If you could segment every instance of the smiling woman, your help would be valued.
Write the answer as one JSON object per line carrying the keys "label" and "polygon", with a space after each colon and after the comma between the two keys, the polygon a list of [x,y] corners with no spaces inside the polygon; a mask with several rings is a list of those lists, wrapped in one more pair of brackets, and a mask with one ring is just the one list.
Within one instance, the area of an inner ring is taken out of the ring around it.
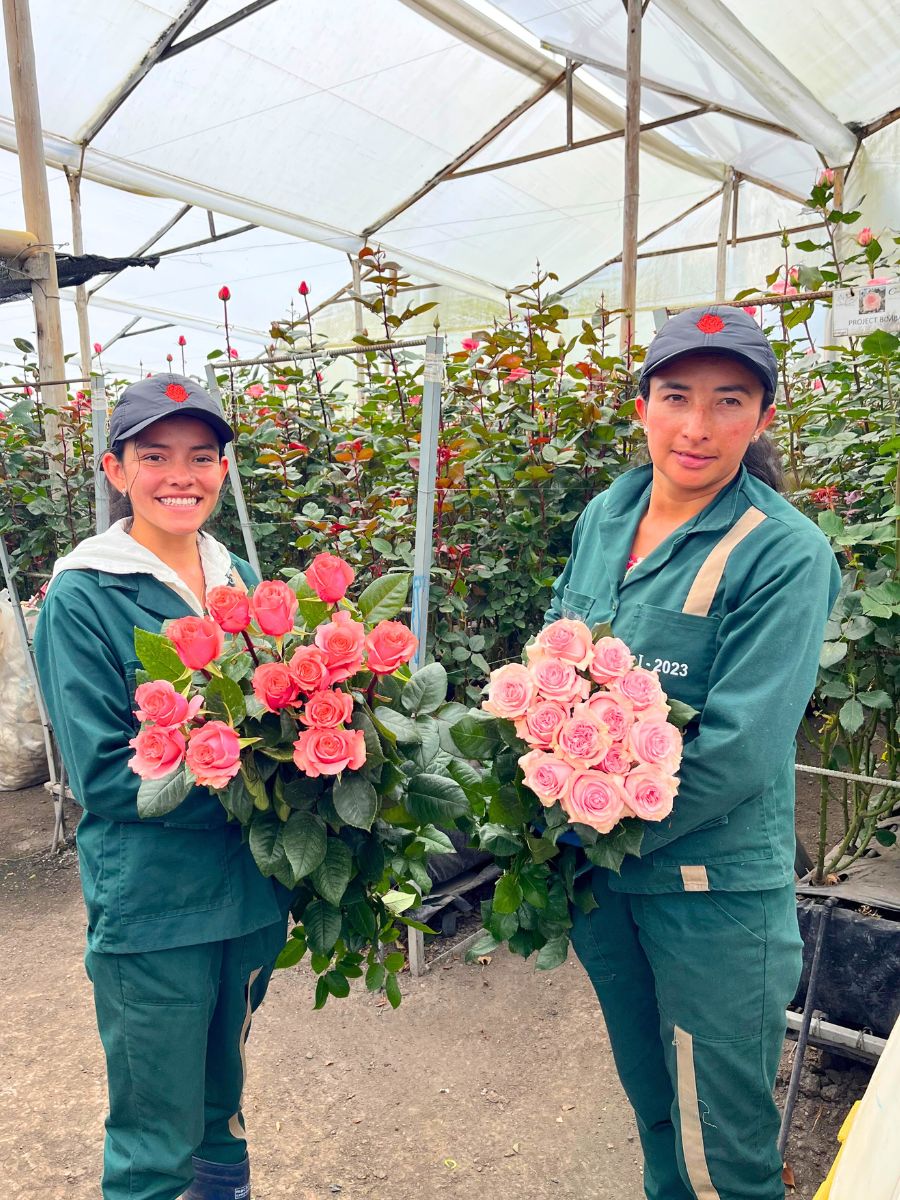
{"label": "smiling woman", "polygon": [[[189,379],[170,375],[145,379],[125,390],[111,416],[109,452],[102,458],[109,485],[130,501],[130,514],[56,563],[34,642],[43,690],[76,797],[84,809],[76,841],[88,918],[87,966],[108,1067],[109,1106],[102,1192],[110,1200],[181,1195],[196,1200],[227,1194],[249,1197],[249,1169],[241,1104],[246,1038],[252,1012],[261,1002],[284,939],[289,892],[260,873],[241,834],[211,791],[196,786],[166,819],[138,820],[138,777],[129,765],[135,740],[135,691],[140,685],[135,647],[135,629],[158,633],[166,619],[204,625],[208,591],[220,605],[229,588],[241,593],[257,582],[251,568],[200,528],[216,506],[227,466],[221,450],[233,435],[214,400]],[[160,745],[185,736],[153,714],[150,729]]]}

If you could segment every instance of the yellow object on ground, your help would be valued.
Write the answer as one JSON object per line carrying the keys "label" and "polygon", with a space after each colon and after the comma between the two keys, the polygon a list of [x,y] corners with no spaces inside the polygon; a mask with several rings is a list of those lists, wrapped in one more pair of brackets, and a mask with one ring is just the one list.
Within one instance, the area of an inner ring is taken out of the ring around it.
{"label": "yellow object on ground", "polygon": [[900,1124],[900,1019],[893,1030],[862,1099],[853,1105],[838,1135],[838,1139],[842,1144],[828,1177],[815,1194],[814,1200],[900,1200],[900,1142],[896,1137]]}

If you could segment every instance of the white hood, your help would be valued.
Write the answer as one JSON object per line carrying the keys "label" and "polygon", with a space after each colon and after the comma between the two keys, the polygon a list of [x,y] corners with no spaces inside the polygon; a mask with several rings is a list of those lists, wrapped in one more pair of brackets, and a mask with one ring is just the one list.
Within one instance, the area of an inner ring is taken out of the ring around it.
{"label": "white hood", "polygon": [[[197,615],[203,615],[203,607],[199,599],[175,571],[149,550],[133,539],[125,529],[131,518],[122,518],[103,533],[83,540],[68,554],[58,559],[53,568],[53,580],[64,571],[92,569],[112,574],[148,574],[172,588],[192,609]],[[211,535],[201,532],[198,536],[198,544],[207,591],[216,586],[236,584],[236,573],[227,549]]]}

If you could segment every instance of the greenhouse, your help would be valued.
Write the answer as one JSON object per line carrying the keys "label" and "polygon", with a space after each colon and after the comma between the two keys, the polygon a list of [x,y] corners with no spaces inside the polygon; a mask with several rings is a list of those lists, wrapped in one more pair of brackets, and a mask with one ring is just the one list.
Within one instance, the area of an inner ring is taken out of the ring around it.
{"label": "greenhouse", "polygon": [[0,872],[14,1117],[2,1137],[19,1191],[108,1200],[247,1200],[256,1197],[572,1197],[893,1200],[900,1175],[891,1139],[900,1093],[900,426],[900,6],[727,0],[401,0],[2,0],[8,71],[0,71],[0,665]]}

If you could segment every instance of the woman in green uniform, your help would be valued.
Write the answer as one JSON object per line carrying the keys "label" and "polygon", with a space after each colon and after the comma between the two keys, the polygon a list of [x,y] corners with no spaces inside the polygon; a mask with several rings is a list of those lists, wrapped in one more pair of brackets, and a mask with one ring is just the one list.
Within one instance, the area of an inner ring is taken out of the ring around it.
{"label": "woman in green uniform", "polygon": [[667,693],[700,711],[686,734],[679,790],[671,817],[645,829],[640,858],[627,858],[620,875],[594,867],[591,876],[597,909],[574,915],[573,943],[601,1002],[621,1082],[634,1108],[645,1158],[644,1185],[648,1200],[783,1200],[782,1165],[776,1147],[779,1119],[772,1092],[785,1031],[785,1011],[800,978],[801,952],[793,887],[795,734],[815,681],[824,626],[840,584],[837,564],[824,535],[777,492],[777,459],[763,435],[775,414],[776,358],[760,328],[743,310],[723,307],[679,313],[660,330],[646,355],[637,407],[646,432],[650,464],[627,472],[587,506],[576,525],[570,559],[554,587],[548,621],[563,616],[610,623],[645,667],[656,670]]}
{"label": "woman in green uniform", "polygon": [[104,1200],[247,1200],[250,1190],[241,1097],[244,1078],[244,1047],[252,1012],[261,1002],[285,934],[288,893],[257,870],[247,847],[212,792],[198,787],[167,817],[140,821],[135,803],[140,780],[128,765],[136,732],[134,627],[157,633],[165,619],[204,614],[206,591],[216,586],[245,587],[256,582],[251,567],[200,529],[215,507],[228,466],[221,450],[233,434],[212,397],[187,378],[162,374],[127,388],[113,411],[104,469],[116,495],[130,501],[131,513],[57,562],[34,639],[41,682],[74,794],[84,810],[76,836],[87,915],[87,972],[93,983],[98,1027],[106,1055],[109,1097],[102,1189]]}

